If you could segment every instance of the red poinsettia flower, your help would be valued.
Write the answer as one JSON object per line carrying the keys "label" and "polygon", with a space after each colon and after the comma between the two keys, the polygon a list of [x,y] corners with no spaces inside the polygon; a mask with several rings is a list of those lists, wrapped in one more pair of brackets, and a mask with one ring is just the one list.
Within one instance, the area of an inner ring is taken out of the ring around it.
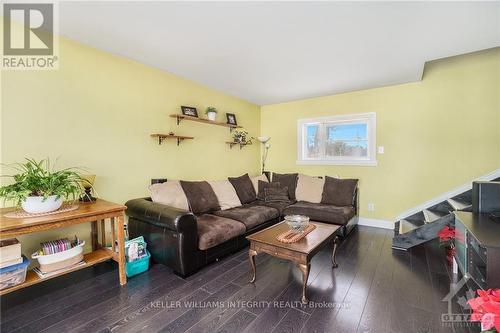
{"label": "red poinsettia flower", "polygon": [[475,298],[468,301],[468,303],[471,307],[473,311],[471,317],[471,321],[480,321],[483,330],[490,330],[494,327],[500,333],[500,289],[488,290],[477,290],[478,297]]}
{"label": "red poinsettia flower", "polygon": [[455,238],[455,229],[451,228],[447,225],[445,227],[441,229],[438,233],[438,237],[439,237],[441,241],[448,241]]}

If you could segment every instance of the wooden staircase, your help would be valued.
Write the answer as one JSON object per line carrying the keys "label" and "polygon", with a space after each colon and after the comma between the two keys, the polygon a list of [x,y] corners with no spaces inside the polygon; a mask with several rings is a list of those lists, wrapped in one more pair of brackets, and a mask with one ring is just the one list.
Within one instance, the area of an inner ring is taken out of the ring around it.
{"label": "wooden staircase", "polygon": [[[394,236],[392,244],[392,249],[402,250],[406,251],[410,248],[436,238],[438,231],[446,225],[450,225],[454,223],[453,211],[471,211],[472,205],[472,190],[468,190],[464,192],[447,199],[437,204],[428,207],[414,214],[400,220],[395,223]],[[499,177],[493,181],[500,181]]]}

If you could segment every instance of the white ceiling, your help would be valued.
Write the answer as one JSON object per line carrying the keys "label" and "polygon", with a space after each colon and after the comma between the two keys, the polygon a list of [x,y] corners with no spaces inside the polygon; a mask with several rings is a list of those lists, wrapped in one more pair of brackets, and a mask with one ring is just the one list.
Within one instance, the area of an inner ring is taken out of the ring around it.
{"label": "white ceiling", "polygon": [[119,2],[60,2],[60,33],[79,42],[156,67],[230,94],[261,105],[420,80],[425,61],[500,46],[500,2],[492,2],[243,2]]}

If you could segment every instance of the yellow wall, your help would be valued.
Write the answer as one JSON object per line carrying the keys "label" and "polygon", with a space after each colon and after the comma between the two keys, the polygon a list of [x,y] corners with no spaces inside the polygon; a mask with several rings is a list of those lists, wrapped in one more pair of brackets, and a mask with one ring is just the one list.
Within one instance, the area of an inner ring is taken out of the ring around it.
{"label": "yellow wall", "polygon": [[[360,178],[361,216],[376,219],[393,220],[395,216],[440,194],[497,169],[500,165],[500,106],[499,102],[500,48],[441,60],[427,64],[423,81],[413,83],[265,106],[261,108],[261,133],[272,138],[267,169],[283,172],[297,171],[312,175],[339,175],[343,178]],[[296,164],[297,151],[296,134],[298,119],[320,116],[377,112],[377,146],[385,146],[385,154],[378,156],[378,167],[347,166],[301,166]],[[375,202],[375,212],[366,211],[368,202]]]}
{"label": "yellow wall", "polygon": [[[179,112],[179,105],[196,106],[201,113],[209,105],[220,109],[219,120],[224,120],[224,112],[235,112],[239,121],[252,136],[267,135],[272,137],[267,169],[282,172],[301,172],[312,175],[335,175],[359,178],[361,191],[361,215],[365,217],[390,220],[403,211],[479,176],[500,168],[500,109],[499,105],[500,49],[483,52],[432,62],[427,65],[423,81],[419,82],[260,107],[159,70],[61,38],[60,43],[60,62],[58,71],[7,71],[1,73],[1,162],[6,163],[21,161],[25,157],[59,159],[58,167],[83,166],[97,175],[96,188],[101,198],[121,203],[131,198],[146,196],[149,179],[156,177],[192,179],[221,179],[246,173],[257,174],[259,170],[259,145],[230,150],[224,142],[230,139],[229,129],[186,121],[177,126],[169,114]],[[296,166],[296,127],[298,119],[319,116],[377,112],[377,145],[385,146],[385,154],[378,156],[378,167],[334,166]],[[89,226],[83,225],[54,232],[21,237],[24,253],[29,254],[37,248],[40,241],[77,234],[88,241]],[[149,134],[168,131],[195,136],[195,140],[183,142],[178,148],[173,141],[160,146]],[[375,212],[367,212],[367,202],[375,202]]]}
{"label": "yellow wall", "polygon": [[[130,199],[148,195],[148,186],[150,178],[166,177],[172,179],[223,179],[229,176],[238,176],[244,173],[257,174],[259,170],[259,145],[229,149],[225,142],[231,140],[229,128],[185,121],[178,126],[169,114],[180,112],[180,105],[197,106],[200,116],[205,117],[203,111],[208,105],[219,109],[218,120],[225,121],[225,112],[235,113],[238,121],[253,137],[260,133],[260,110],[258,106],[213,90],[165,72],[61,38],[59,71],[6,71],[2,73],[2,88],[1,157],[3,164],[21,161],[26,157],[59,159],[58,167],[83,166],[97,175],[95,187],[102,198],[120,203]],[[73,235],[88,236],[89,225],[54,232],[21,237],[24,253],[29,253],[36,249],[40,240]],[[150,137],[150,133],[168,133],[170,130],[180,135],[195,136],[194,140],[185,141],[177,148],[175,141],[169,141],[160,146]]]}

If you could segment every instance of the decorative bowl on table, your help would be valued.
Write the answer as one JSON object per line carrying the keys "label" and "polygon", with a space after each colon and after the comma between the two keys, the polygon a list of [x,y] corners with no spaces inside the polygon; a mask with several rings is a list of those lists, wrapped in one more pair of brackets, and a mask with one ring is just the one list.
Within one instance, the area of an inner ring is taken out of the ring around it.
{"label": "decorative bowl on table", "polygon": [[306,229],[309,224],[309,222],[310,218],[306,216],[300,215],[286,215],[284,219],[288,226],[289,226],[291,230],[298,233],[302,232]]}

